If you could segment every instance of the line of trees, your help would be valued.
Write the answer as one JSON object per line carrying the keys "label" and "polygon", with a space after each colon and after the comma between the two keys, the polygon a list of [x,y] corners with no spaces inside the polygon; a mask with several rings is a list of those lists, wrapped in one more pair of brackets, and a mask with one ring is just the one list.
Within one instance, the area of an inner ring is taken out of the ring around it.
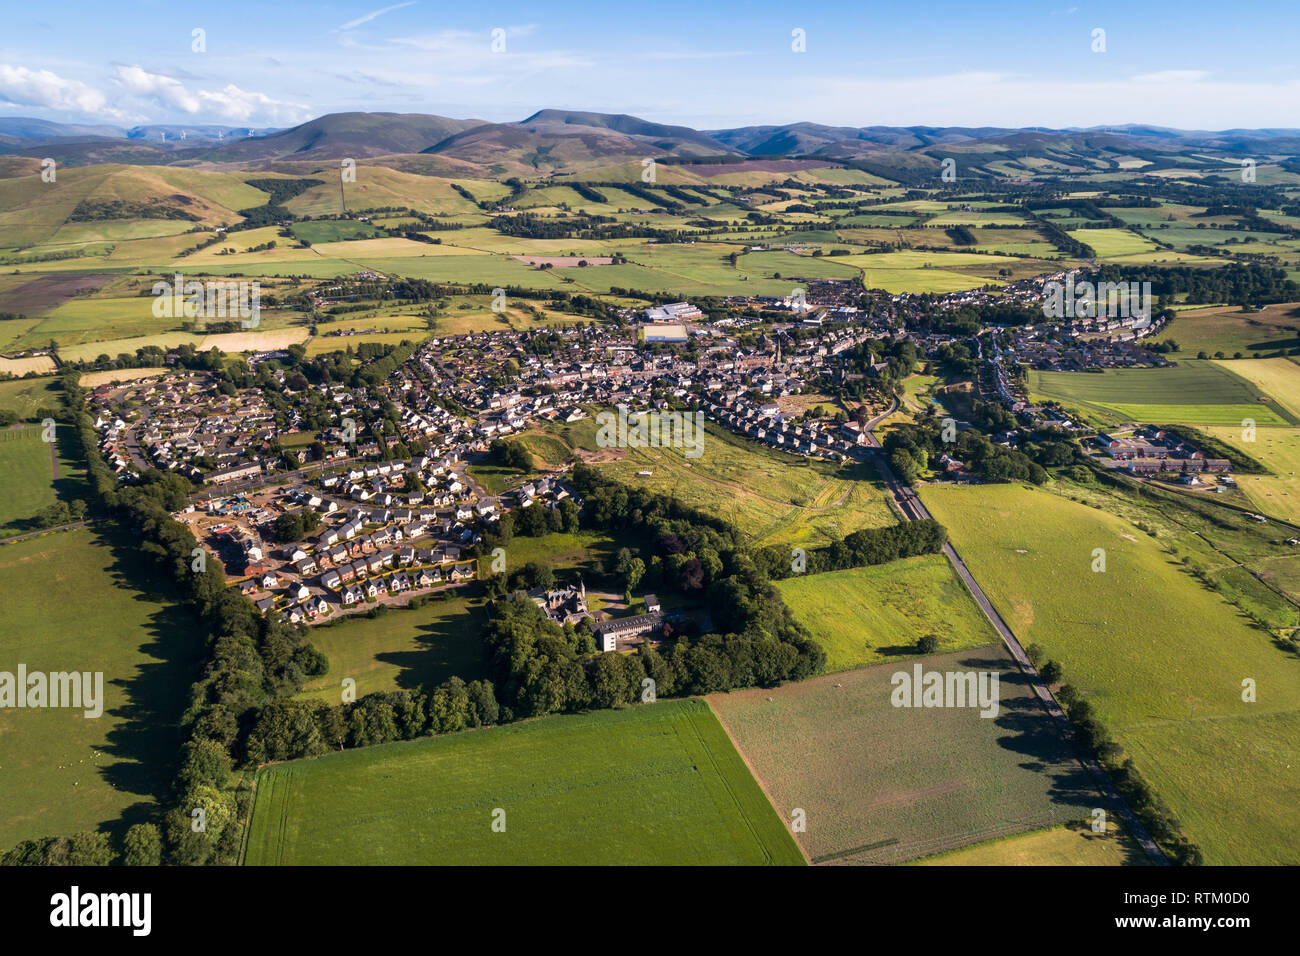
{"label": "line of trees", "polygon": [[[121,486],[99,453],[94,427],[84,408],[85,394],[74,371],[61,378],[68,411],[81,445],[97,510],[140,535],[138,549],[174,582],[183,603],[196,617],[195,633],[207,642],[207,659],[180,722],[187,738],[167,809],[158,823],[140,824],[128,831],[122,854],[123,862],[170,862],[192,865],[234,862],[252,794],[245,784],[231,785],[232,769],[241,755],[241,733],[259,707],[299,691],[307,677],[324,674],[329,662],[306,638],[306,631],[261,614],[247,598],[228,587],[219,563],[207,560],[188,528],[170,516],[184,505],[192,487],[177,474],[147,473],[137,485]],[[37,862],[69,855],[79,839],[53,837],[25,843],[5,856],[5,862]],[[94,851],[96,862],[111,862],[111,850],[105,843]],[[194,819],[203,819],[203,828],[195,830]]]}
{"label": "line of trees", "polygon": [[1171,809],[1156,795],[1119,744],[1114,741],[1092,706],[1072,685],[1063,683],[1064,675],[1062,666],[1055,660],[1044,660],[1045,654],[1040,645],[1030,644],[1025,651],[1047,685],[1058,685],[1055,695],[1066,711],[1078,743],[1085,750],[1095,755],[1127,802],[1162,849],[1179,865],[1200,865],[1203,861],[1202,851],[1183,834],[1181,827]]}
{"label": "line of trees", "polygon": [[946,528],[932,518],[883,527],[859,530],[826,547],[804,551],[801,567],[797,569],[790,548],[773,546],[760,550],[755,557],[760,567],[770,578],[778,580],[806,573],[810,574],[887,563],[900,559],[939,552],[947,540]]}

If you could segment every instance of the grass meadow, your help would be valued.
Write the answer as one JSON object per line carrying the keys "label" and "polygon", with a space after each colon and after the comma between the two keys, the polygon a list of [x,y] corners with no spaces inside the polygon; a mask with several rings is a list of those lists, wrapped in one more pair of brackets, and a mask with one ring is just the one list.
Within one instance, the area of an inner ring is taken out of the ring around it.
{"label": "grass meadow", "polygon": [[[688,459],[681,448],[630,448],[617,460],[602,460],[598,465],[620,480],[675,496],[684,502],[724,518],[749,534],[756,545],[820,545],[866,527],[881,527],[895,522],[884,491],[866,465],[842,465],[782,453],[736,435],[708,422],[700,456]],[[590,418],[553,430],[568,446],[595,451],[596,423]]]}
{"label": "grass meadow", "polygon": [[[1066,680],[1081,691],[1212,864],[1286,863],[1300,859],[1300,836],[1294,828],[1294,796],[1300,773],[1290,741],[1300,717],[1300,665],[1231,604],[1199,583],[1157,542],[1125,518],[1019,484],[988,486],[928,486],[921,491],[927,507],[948,529],[954,544],[1004,619],[1024,644],[1037,643],[1062,664]],[[1242,702],[1242,680],[1249,677],[1258,682],[1258,702]],[[1097,547],[1105,551],[1105,572],[1092,571]]]}
{"label": "grass meadow", "polygon": [[827,651],[827,671],[836,671],[913,658],[915,643],[926,634],[936,636],[942,653],[994,644],[998,637],[944,556],[936,553],[882,565],[792,577],[776,583],[780,593],[798,620]]}
{"label": "grass meadow", "polygon": [[344,678],[353,678],[357,697],[374,692],[433,687],[456,675],[469,682],[484,676],[486,663],[480,634],[487,617],[481,602],[453,595],[444,600],[433,600],[416,609],[390,608],[376,618],[348,617],[333,625],[313,628],[311,641],[330,660],[327,674],[309,680],[298,696],[338,703]]}
{"label": "grass meadow", "polygon": [[[395,743],[266,767],[259,774],[243,862],[252,865],[458,864],[485,865],[643,865],[692,863],[698,865],[803,864],[803,859],[783,820],[776,815],[710,709],[699,699],[687,699],[623,709],[562,716],[408,742]],[[494,811],[504,811],[504,830],[493,831]]]}
{"label": "grass meadow", "polygon": [[1235,474],[1238,485],[1261,513],[1300,525],[1300,427],[1261,427],[1254,430],[1254,441],[1243,441],[1243,435],[1248,434],[1239,424],[1230,426],[1206,427],[1207,433],[1235,447],[1263,464],[1271,473],[1265,475]]}
{"label": "grass meadow", "polygon": [[62,404],[62,394],[56,377],[0,381],[0,409],[12,410],[22,419],[34,419],[40,409],[59,409]]}
{"label": "grass meadow", "polygon": [[[63,434],[56,433],[54,448],[42,438],[43,431],[39,424],[0,429],[0,485],[5,491],[0,497],[0,537],[33,529],[28,521],[61,498],[70,501],[76,498],[87,501],[88,495],[84,486],[85,472],[68,448],[67,426],[61,426]],[[57,478],[54,471],[56,460],[58,468]]]}
{"label": "grass meadow", "polygon": [[1215,364],[1244,379],[1271,397],[1293,416],[1300,420],[1300,360],[1277,358],[1267,358],[1256,360],[1222,361]]}
{"label": "grass meadow", "polygon": [[915,861],[917,866],[1089,866],[1145,865],[1148,859],[1113,819],[1108,821],[1106,833],[1094,833],[1088,825],[1079,824],[1063,825],[1011,836]]}
{"label": "grass meadow", "polygon": [[1221,352],[1230,357],[1239,352],[1249,356],[1257,352],[1270,352],[1300,348],[1300,306],[1294,302],[1267,306],[1259,312],[1245,313],[1237,306],[1198,307],[1183,310],[1154,341],[1176,340],[1183,354],[1196,355],[1200,350],[1212,355]]}
{"label": "grass meadow", "polygon": [[80,709],[0,709],[0,767],[7,781],[22,781],[21,787],[7,787],[0,822],[0,847],[8,847],[21,840],[107,826],[118,831],[148,818],[157,800],[168,795],[182,738],[177,723],[202,653],[190,615],[178,607],[176,595],[128,537],[105,537],[90,527],[0,546],[0,590],[10,596],[5,628],[0,629],[0,666],[11,672],[22,662],[30,672],[73,670],[103,672],[104,706],[100,718],[86,718]]}

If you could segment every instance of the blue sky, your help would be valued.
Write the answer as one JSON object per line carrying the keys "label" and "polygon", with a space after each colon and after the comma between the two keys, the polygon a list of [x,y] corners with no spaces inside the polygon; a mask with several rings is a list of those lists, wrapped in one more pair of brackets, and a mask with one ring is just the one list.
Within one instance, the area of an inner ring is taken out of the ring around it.
{"label": "blue sky", "polygon": [[[419,112],[499,121],[518,120],[543,107],[619,112],[700,128],[808,121],[837,125],[1085,126],[1142,123],[1189,128],[1300,127],[1300,6],[1293,0],[1235,4],[1197,0],[1147,3],[1019,0],[1013,2],[689,3],[672,0],[624,0],[618,3],[367,1],[316,4],[248,2],[110,4],[73,0],[55,5],[11,5],[0,34],[0,116],[32,116],[79,122],[286,126],[329,112],[348,110]],[[1104,30],[1105,52],[1093,52],[1097,29]],[[804,52],[793,50],[795,30],[803,30]],[[195,51],[194,30],[202,30],[205,50]]]}

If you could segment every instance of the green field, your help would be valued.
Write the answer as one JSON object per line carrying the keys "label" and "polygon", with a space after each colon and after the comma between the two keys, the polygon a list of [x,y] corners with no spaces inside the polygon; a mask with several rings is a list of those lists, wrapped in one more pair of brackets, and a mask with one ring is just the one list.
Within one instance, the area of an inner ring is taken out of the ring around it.
{"label": "green field", "polygon": [[15,411],[20,419],[35,419],[39,409],[58,410],[62,405],[62,393],[58,386],[58,379],[51,377],[34,378],[0,381],[0,408]]}
{"label": "green field", "polygon": [[[885,492],[865,465],[842,465],[809,459],[774,450],[708,423],[699,458],[687,458],[680,448],[642,448],[616,449],[621,457],[600,460],[599,467],[622,481],[676,496],[686,503],[726,519],[751,536],[755,544],[821,545],[862,528],[890,525],[894,520]],[[595,450],[595,419],[588,419],[554,430],[570,447]]]}
{"label": "green field", "polygon": [[1239,473],[1234,476],[1240,489],[1246,493],[1261,513],[1300,525],[1300,428],[1288,427],[1263,427],[1255,429],[1253,441],[1244,441],[1242,435],[1246,433],[1239,424],[1231,426],[1208,427],[1204,430],[1212,436],[1228,443],[1263,464],[1271,474],[1255,475]]}
{"label": "green field", "polygon": [[[61,490],[66,501],[78,497],[84,501],[87,496],[83,486],[84,471],[73,463],[58,445],[53,449],[42,437],[42,428],[38,425],[0,430],[0,485],[5,491],[0,497],[0,536],[35,529],[22,523],[36,516],[39,511],[56,503],[56,489]],[[53,474],[52,451],[58,456],[59,476],[56,482]]]}
{"label": "green field", "polygon": [[1183,354],[1195,355],[1202,350],[1211,355],[1220,352],[1229,358],[1239,352],[1246,356],[1300,348],[1300,307],[1295,302],[1268,306],[1259,312],[1243,313],[1238,306],[1198,307],[1180,311],[1176,318],[1156,337],[1154,341],[1176,340]]}
{"label": "green field", "polygon": [[1058,372],[1030,370],[1028,387],[1031,395],[1052,399],[1087,410],[1104,422],[1136,421],[1175,424],[1239,424],[1248,417],[1260,424],[1297,424],[1296,416],[1245,379],[1213,361],[1182,359],[1171,368],[1107,369],[1101,372]]}
{"label": "green field", "polygon": [[1098,257],[1102,258],[1120,256],[1151,251],[1157,248],[1155,244],[1143,237],[1127,230],[1115,228],[1101,228],[1097,229],[1075,229],[1068,232],[1069,237],[1092,247]]}
{"label": "green field", "polygon": [[338,703],[344,678],[354,679],[356,696],[406,688],[429,689],[456,675],[468,682],[484,676],[485,663],[481,632],[486,617],[481,603],[453,596],[443,600],[434,600],[416,609],[389,609],[375,619],[353,618],[311,630],[312,643],[330,660],[327,674],[308,680],[299,696]]}
{"label": "green field", "polygon": [[1272,398],[1293,416],[1300,419],[1300,359],[1266,358],[1268,359],[1215,362],[1221,367],[1245,379]]}
{"label": "green field", "polygon": [[[618,542],[605,533],[596,531],[580,531],[575,533],[554,532],[539,536],[516,535],[503,547],[506,572],[514,571],[534,562],[546,565],[558,573],[557,578],[564,581],[575,580],[580,576],[589,580],[594,576],[603,574],[603,565],[612,559],[619,546]],[[491,568],[495,557],[487,551],[479,560],[480,575],[485,577],[492,573]]]}
{"label": "green field", "polygon": [[148,819],[158,799],[167,799],[182,738],[177,724],[203,648],[195,642],[194,618],[179,608],[177,596],[129,538],[103,538],[93,529],[80,529],[0,547],[0,590],[13,597],[0,638],[0,669],[13,673],[21,662],[32,672],[75,670],[103,673],[104,707],[100,718],[86,718],[80,709],[0,709],[0,766],[7,782],[0,822],[0,847],[7,848],[21,840],[107,826],[121,834],[128,825]]}
{"label": "green field", "polygon": [[296,223],[292,228],[293,236],[300,240],[305,240],[313,244],[329,243],[347,240],[371,238],[380,234],[378,229],[372,225],[353,220],[314,220],[306,222]]}
{"label": "green field", "polygon": [[[970,569],[1022,643],[1037,643],[1063,665],[1066,680],[1085,694],[1116,741],[1123,745],[1211,864],[1292,863],[1300,861],[1300,835],[1294,827],[1294,796],[1300,776],[1292,742],[1300,715],[1300,667],[1235,608],[1184,571],[1159,544],[1124,517],[1019,485],[927,487],[921,492],[927,506],[946,527]],[[1242,680],[1249,677],[1259,682],[1258,703],[1242,702]],[[1096,547],[1106,551],[1106,572],[1091,571]]]}
{"label": "green field", "polygon": [[836,671],[912,657],[917,640],[928,634],[937,637],[942,653],[984,646],[999,640],[994,630],[967,592],[945,557],[937,554],[907,559],[889,564],[794,577],[777,582],[778,589],[797,619],[827,651],[827,671]]}
{"label": "green field", "polygon": [[752,689],[710,696],[709,701],[780,812],[788,818],[796,807],[807,811],[807,829],[796,836],[814,863],[869,864],[896,863],[1058,823],[1086,819],[1099,801],[1085,772],[1073,759],[1001,644],[980,649],[920,658],[926,670],[986,670],[1000,673],[1000,713],[990,720],[972,708],[897,708],[891,705],[892,674],[911,665],[891,664],[831,675],[773,689]]}
{"label": "green field", "polygon": [[[798,848],[703,700],[692,699],[546,719],[375,747],[266,767],[259,775],[243,862],[254,865],[462,864],[485,865],[555,865],[690,864],[703,865],[802,864]],[[505,832],[492,831],[496,809],[504,810]]]}

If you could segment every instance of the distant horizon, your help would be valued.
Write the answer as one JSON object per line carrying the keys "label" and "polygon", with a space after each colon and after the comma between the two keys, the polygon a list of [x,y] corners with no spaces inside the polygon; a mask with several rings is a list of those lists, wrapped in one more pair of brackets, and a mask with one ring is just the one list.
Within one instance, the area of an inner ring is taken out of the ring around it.
{"label": "distant horizon", "polygon": [[1210,0],[1153,0],[1136,9],[1119,0],[1045,6],[1036,0],[996,0],[977,9],[956,0],[934,0],[924,10],[874,9],[834,2],[798,10],[772,0],[699,6],[680,0],[661,0],[641,11],[581,5],[541,9],[523,0],[505,0],[473,10],[443,10],[425,0],[360,0],[268,7],[245,0],[172,8],[150,3],[124,9],[71,0],[52,22],[38,6],[12,12],[0,43],[0,115],[26,116],[58,122],[125,126],[193,124],[284,128],[336,112],[416,112],[508,123],[528,114],[531,101],[631,116],[701,130],[807,122],[836,126],[1059,128],[1142,125],[1184,130],[1300,128],[1300,17],[1285,0],[1262,0],[1238,17]]}
{"label": "distant horizon", "polygon": [[269,135],[312,123],[331,116],[355,114],[434,117],[462,121],[476,121],[491,125],[522,123],[542,112],[583,113],[605,116],[625,116],[665,126],[678,126],[705,134],[745,128],[780,128],[801,125],[848,129],[988,129],[1015,132],[1074,133],[1091,132],[1129,132],[1143,129],[1177,133],[1218,135],[1236,133],[1300,134],[1300,126],[1270,126],[1215,128],[1203,127],[1191,128],[1139,122],[1085,126],[1052,127],[1039,125],[1017,126],[1002,124],[954,124],[910,123],[905,125],[876,123],[860,125],[799,120],[786,123],[762,122],[703,128],[669,120],[654,119],[625,111],[554,107],[540,107],[515,120],[484,120],[479,117],[414,110],[338,110],[311,116],[299,122],[277,126],[220,123],[201,120],[166,122],[146,122],[134,124],[61,119],[31,114],[8,116],[0,114],[0,127],[7,122],[45,122],[68,126],[101,127],[127,132],[136,129],[155,127],[180,129],[211,128],[225,131],[254,130],[256,135]]}

